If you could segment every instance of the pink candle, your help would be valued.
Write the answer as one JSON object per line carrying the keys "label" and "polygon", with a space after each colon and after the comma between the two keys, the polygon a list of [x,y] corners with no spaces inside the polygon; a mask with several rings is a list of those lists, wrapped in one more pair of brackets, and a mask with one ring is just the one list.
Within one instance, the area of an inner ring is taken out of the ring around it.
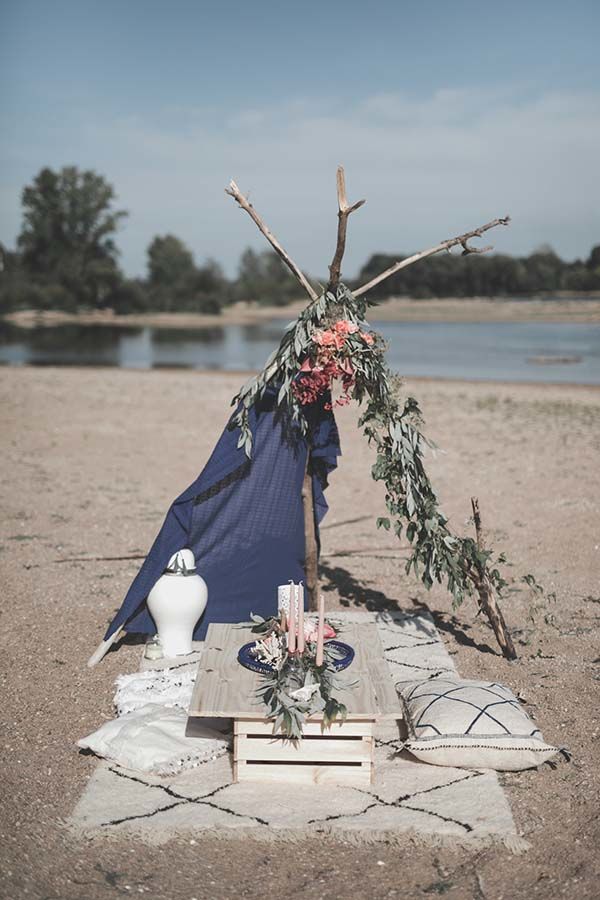
{"label": "pink candle", "polygon": [[324,653],[323,649],[324,637],[324,598],[320,594],[318,606],[318,624],[317,635],[316,662],[316,666],[322,666],[324,659]]}
{"label": "pink candle", "polygon": [[303,654],[305,647],[304,622],[304,590],[303,585],[299,584],[296,589],[297,604],[298,610],[298,636],[297,645],[299,654]]}
{"label": "pink candle", "polygon": [[296,649],[296,619],[295,596],[294,597],[295,589],[293,582],[290,584],[289,595],[289,619],[288,642],[288,653],[294,653]]}

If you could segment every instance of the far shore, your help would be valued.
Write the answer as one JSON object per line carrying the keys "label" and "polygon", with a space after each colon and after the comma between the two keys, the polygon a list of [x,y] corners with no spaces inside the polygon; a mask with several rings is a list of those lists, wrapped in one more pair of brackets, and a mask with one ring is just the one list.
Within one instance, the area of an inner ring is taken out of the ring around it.
{"label": "far shore", "polygon": [[[580,297],[554,296],[550,298],[517,299],[513,298],[442,298],[428,299],[392,298],[370,308],[368,315],[371,321],[404,322],[501,322],[600,323],[600,296]],[[117,315],[112,310],[75,313],[52,311],[21,310],[4,315],[4,319],[17,326],[26,328],[55,326],[69,324],[133,327],[178,328],[205,328],[229,325],[251,325],[274,319],[294,320],[306,304],[298,301],[285,306],[262,306],[255,303],[238,303],[225,308],[221,314],[206,314],[181,312]]]}

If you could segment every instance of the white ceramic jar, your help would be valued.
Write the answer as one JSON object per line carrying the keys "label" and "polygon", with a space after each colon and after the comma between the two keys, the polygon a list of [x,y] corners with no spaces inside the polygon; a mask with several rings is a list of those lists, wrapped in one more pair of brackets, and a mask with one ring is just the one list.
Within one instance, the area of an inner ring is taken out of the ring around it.
{"label": "white ceramic jar", "polygon": [[164,574],[158,579],[147,598],[147,606],[156,626],[159,639],[165,657],[184,655],[192,652],[192,638],[195,627],[207,605],[208,591],[204,579],[196,573],[194,553],[188,549],[183,549],[174,554],[171,558]]}

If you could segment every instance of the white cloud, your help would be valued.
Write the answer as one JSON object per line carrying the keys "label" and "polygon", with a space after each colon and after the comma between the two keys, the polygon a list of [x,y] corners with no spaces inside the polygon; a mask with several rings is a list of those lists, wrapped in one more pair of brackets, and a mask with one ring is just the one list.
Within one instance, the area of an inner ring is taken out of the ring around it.
{"label": "white cloud", "polygon": [[269,107],[226,111],[172,108],[150,122],[137,117],[92,122],[83,118],[83,124],[24,148],[14,147],[12,156],[21,158],[20,183],[3,184],[8,208],[2,233],[9,242],[19,228],[18,195],[21,187],[41,166],[71,163],[97,168],[115,184],[121,203],[132,212],[120,239],[125,267],[131,272],[143,271],[145,247],[155,234],[170,231],[186,240],[200,259],[212,255],[232,269],[245,245],[261,246],[262,239],[250,221],[222,191],[233,176],[299,263],[312,273],[325,274],[335,238],[335,166],[345,164],[350,200],[367,197],[367,205],[351,219],[346,269],[352,275],[373,251],[410,252],[509,212],[514,226],[493,236],[498,250],[523,254],[546,241],[567,257],[586,254],[592,243],[600,242],[600,212],[598,208],[597,160],[600,155],[600,93],[550,93],[525,99],[512,91],[444,90],[419,100],[399,94],[380,94],[342,106],[322,98]]}

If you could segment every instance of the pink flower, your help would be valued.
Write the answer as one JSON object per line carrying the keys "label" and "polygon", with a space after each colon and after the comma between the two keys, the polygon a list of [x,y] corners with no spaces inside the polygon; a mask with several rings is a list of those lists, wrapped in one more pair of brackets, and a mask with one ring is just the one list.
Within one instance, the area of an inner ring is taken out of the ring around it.
{"label": "pink flower", "polygon": [[359,329],[358,326],[345,320],[339,320],[334,324],[334,329],[337,334],[347,336],[347,335],[356,333]]}
{"label": "pink flower", "polygon": [[[317,622],[316,618],[307,618],[305,621],[304,631],[305,629],[305,639],[310,642],[317,642]],[[324,623],[324,639],[326,640],[331,639],[336,637],[336,632],[328,623]]]}
{"label": "pink flower", "polygon": [[334,348],[339,350],[343,347],[345,340],[343,336],[331,330],[327,330],[323,331],[315,331],[313,335],[313,341],[320,346],[326,348]]}
{"label": "pink flower", "polygon": [[372,345],[374,343],[374,339],[372,334],[364,332],[360,332],[360,336],[368,345]]}

